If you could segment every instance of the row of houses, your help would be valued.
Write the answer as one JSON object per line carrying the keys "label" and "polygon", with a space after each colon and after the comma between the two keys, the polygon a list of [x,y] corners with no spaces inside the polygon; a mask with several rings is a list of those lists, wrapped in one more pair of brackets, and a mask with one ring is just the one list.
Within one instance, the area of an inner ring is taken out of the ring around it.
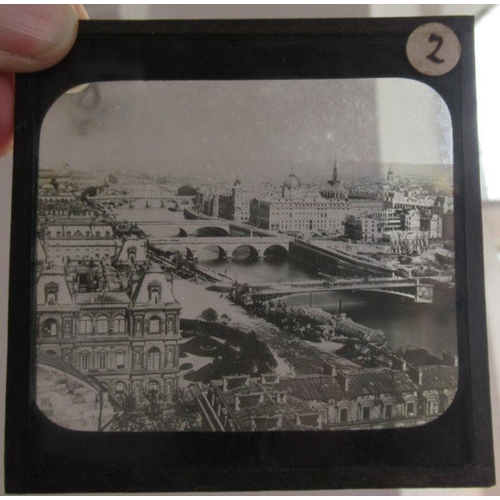
{"label": "row of houses", "polygon": [[394,356],[392,367],[350,370],[338,367],[335,360],[324,360],[321,374],[287,377],[272,374],[253,377],[246,375],[224,377],[206,384],[191,385],[191,391],[202,411],[204,430],[229,432],[244,431],[365,429],[404,427],[421,425],[436,418],[448,408],[455,396],[458,380],[457,358],[446,351],[436,364],[411,364],[401,357]]}

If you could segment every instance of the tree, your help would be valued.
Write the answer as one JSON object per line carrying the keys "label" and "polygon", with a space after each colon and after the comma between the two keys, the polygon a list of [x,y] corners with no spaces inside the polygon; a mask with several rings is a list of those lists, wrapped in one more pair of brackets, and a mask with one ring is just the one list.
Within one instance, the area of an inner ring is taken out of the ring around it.
{"label": "tree", "polygon": [[218,318],[218,313],[212,308],[207,308],[202,311],[201,315],[200,315],[203,320],[209,323],[213,323],[217,322]]}
{"label": "tree", "polygon": [[56,178],[52,178],[50,182],[50,183],[53,187],[56,192],[59,188],[59,183]]}
{"label": "tree", "polygon": [[91,186],[87,188],[82,192],[81,197],[82,201],[86,201],[88,196],[93,197],[97,195],[97,188],[93,186]]}
{"label": "tree", "polygon": [[180,196],[196,196],[197,194],[197,190],[193,187],[189,185],[185,185],[180,187],[177,191],[177,195]]}
{"label": "tree", "polygon": [[146,402],[140,406],[132,395],[125,395],[120,398],[120,406],[115,412],[111,425],[111,429],[115,431],[126,431],[130,432],[147,431],[196,430],[199,426],[200,417],[197,405],[186,389],[179,389],[173,396],[171,408],[165,408],[158,399],[156,392],[151,392],[145,395]]}
{"label": "tree", "polygon": [[118,183],[118,181],[117,177],[113,174],[109,174],[108,177],[108,181],[110,184],[114,184]]}
{"label": "tree", "polygon": [[231,320],[231,318],[225,313],[221,315],[221,322],[225,325],[227,325]]}
{"label": "tree", "polygon": [[200,412],[197,404],[193,399],[189,391],[185,389],[179,389],[174,395],[172,401],[174,409],[173,413],[169,417],[169,424],[171,429],[180,430],[196,430],[199,425]]}

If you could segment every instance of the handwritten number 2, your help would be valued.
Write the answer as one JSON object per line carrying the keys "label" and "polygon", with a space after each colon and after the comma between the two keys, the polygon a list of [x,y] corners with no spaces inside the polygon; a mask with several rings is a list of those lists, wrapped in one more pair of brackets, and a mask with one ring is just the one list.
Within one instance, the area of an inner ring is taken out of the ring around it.
{"label": "handwritten number 2", "polygon": [[433,33],[429,36],[428,40],[430,43],[437,42],[437,44],[435,48],[431,53],[426,56],[426,58],[433,62],[437,64],[441,64],[445,62],[444,60],[440,58],[436,55],[442,46],[444,41],[442,36],[437,35]]}

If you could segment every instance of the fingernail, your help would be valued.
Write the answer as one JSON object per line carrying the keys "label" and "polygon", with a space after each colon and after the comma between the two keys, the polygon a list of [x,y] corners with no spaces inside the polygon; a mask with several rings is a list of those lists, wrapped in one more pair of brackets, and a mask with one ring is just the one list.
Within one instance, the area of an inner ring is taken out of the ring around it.
{"label": "fingernail", "polygon": [[90,84],[89,83],[85,83],[85,84],[78,85],[74,87],[67,91],[66,90],[66,94],[75,94],[81,92],[89,87]]}
{"label": "fingernail", "polygon": [[88,20],[89,18],[88,12],[86,11],[85,7],[81,4],[73,4],[73,6],[75,9],[80,20]]}
{"label": "fingernail", "polygon": [[76,35],[78,21],[77,12],[72,5],[1,5],[0,10],[0,51],[22,59],[37,60],[49,58],[68,51],[72,44]]}

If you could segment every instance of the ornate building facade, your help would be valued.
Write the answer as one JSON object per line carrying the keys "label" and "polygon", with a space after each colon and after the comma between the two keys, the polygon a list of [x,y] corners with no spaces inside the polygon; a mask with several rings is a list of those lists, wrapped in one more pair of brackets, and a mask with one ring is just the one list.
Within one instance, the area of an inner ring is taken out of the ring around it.
{"label": "ornate building facade", "polygon": [[37,346],[44,353],[60,358],[84,375],[95,379],[108,390],[111,397],[118,401],[121,395],[132,393],[140,403],[145,394],[154,393],[163,401],[170,402],[178,386],[180,325],[180,307],[172,292],[172,287],[161,270],[153,267],[129,273],[127,283],[124,275],[118,276],[113,267],[100,262],[81,261],[52,267],[41,272],[38,280],[36,296],[37,304],[36,320]]}

